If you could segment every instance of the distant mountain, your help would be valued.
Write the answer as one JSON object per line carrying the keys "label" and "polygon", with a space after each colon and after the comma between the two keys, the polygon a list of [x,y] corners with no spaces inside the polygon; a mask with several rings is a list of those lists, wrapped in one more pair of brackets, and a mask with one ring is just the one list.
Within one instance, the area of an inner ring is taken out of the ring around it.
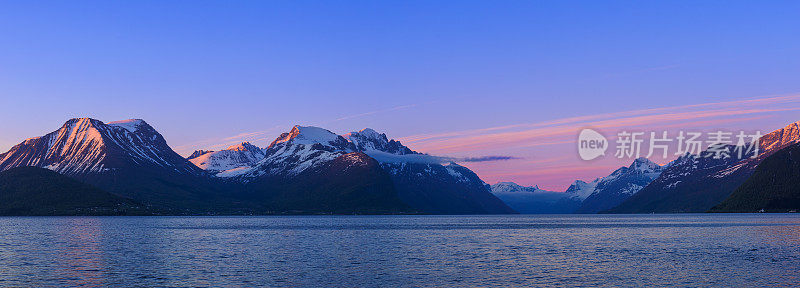
{"label": "distant mountain", "polygon": [[577,180],[563,193],[542,190],[535,186],[531,187],[524,187],[512,182],[502,182],[492,185],[493,194],[520,213],[530,214],[553,213],[597,213],[615,207],[636,193],[659,176],[665,168],[645,158],[637,158],[627,167],[621,167],[605,177],[597,178],[590,182]]}
{"label": "distant mountain", "polygon": [[[762,136],[759,141],[759,156],[755,158],[749,158],[753,154],[745,155],[740,159],[737,154],[729,158],[719,159],[713,159],[711,151],[704,151],[699,155],[684,155],[675,160],[657,179],[633,196],[617,207],[606,211],[610,213],[662,213],[703,212],[707,211],[727,198],[750,177],[761,161],[773,153],[800,140],[800,121]],[[734,151],[735,146],[728,146],[729,151]]]}
{"label": "distant mountain", "polygon": [[0,155],[0,172],[17,167],[30,166],[45,168],[93,185],[103,190],[147,204],[176,210],[172,213],[195,213],[199,211],[217,211],[224,201],[213,201],[224,194],[217,191],[208,174],[173,151],[160,134],[143,120],[135,119],[105,123],[98,120],[87,118],[69,119],[61,128],[44,136],[26,140]]}
{"label": "distant mountain", "polygon": [[573,193],[556,192],[539,189],[538,186],[522,186],[512,182],[499,182],[491,186],[492,193],[517,212],[524,214],[563,214],[572,213],[579,207],[581,200]]}
{"label": "distant mountain", "polygon": [[233,177],[247,172],[257,163],[265,157],[265,150],[247,142],[236,145],[231,146],[223,150],[217,151],[208,151],[200,150],[196,151],[186,159],[198,167],[218,177]]}
{"label": "distant mountain", "polygon": [[581,202],[590,196],[594,192],[596,187],[598,183],[602,178],[596,178],[591,182],[587,183],[587,182],[581,180],[577,180],[571,184],[565,192],[568,194],[573,195],[574,198],[580,202]]}
{"label": "distant mountain", "polygon": [[496,195],[499,194],[527,193],[533,194],[536,193],[559,193],[557,192],[548,191],[538,188],[538,185],[530,186],[522,186],[516,183],[512,182],[498,182],[498,183],[491,185],[492,193]]}
{"label": "distant mountain", "polygon": [[617,169],[608,176],[596,180],[589,184],[585,182],[574,184],[575,188],[572,193],[578,193],[584,195],[589,188],[592,188],[592,193],[582,201],[581,206],[574,212],[579,213],[597,213],[615,207],[639,191],[650,183],[660,175],[665,168],[645,158],[639,158],[634,160],[630,166]]}
{"label": "distant mountain", "polygon": [[725,200],[711,209],[712,212],[757,212],[762,210],[770,212],[782,212],[797,211],[800,207],[800,143],[782,149],[767,157],[757,166],[751,176],[741,185]]}
{"label": "distant mountain", "polygon": [[112,194],[49,170],[35,167],[17,167],[0,172],[0,215],[147,215],[153,212],[135,201]]}

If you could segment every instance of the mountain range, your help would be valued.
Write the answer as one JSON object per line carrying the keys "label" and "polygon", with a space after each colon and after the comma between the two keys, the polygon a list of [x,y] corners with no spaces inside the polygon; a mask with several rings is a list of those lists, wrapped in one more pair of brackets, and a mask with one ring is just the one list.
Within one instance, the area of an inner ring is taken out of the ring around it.
{"label": "mountain range", "polygon": [[[126,215],[159,214],[185,215],[256,214],[444,214],[567,213],[637,213],[794,211],[800,207],[798,155],[800,151],[800,121],[760,137],[757,156],[715,158],[708,149],[698,155],[686,154],[663,166],[644,158],[639,158],[605,176],[588,182],[577,180],[564,192],[550,191],[505,181],[489,186],[469,169],[444,158],[418,152],[370,128],[339,135],[320,127],[294,126],[264,148],[245,142],[218,151],[198,150],[186,158],[175,153],[156,130],[143,120],[133,119],[106,123],[90,118],[69,119],[54,132],[25,140],[0,156],[0,215]],[[738,147],[726,146],[730,152]]]}
{"label": "mountain range", "polygon": [[752,212],[756,211],[785,212],[796,211],[800,206],[800,142],[776,152],[765,158],[755,169],[750,177],[744,183],[734,190],[728,198],[710,210],[714,212]]}
{"label": "mountain range", "polygon": [[[699,155],[684,155],[673,161],[662,174],[649,185],[620,205],[605,212],[612,213],[678,213],[682,212],[695,213],[708,211],[713,207],[727,199],[735,190],[748,180],[763,160],[789,146],[800,141],[800,121],[759,137],[758,157],[752,157],[755,151],[741,157],[734,155],[728,158],[716,159],[709,150],[704,151]],[[728,146],[729,151],[735,151],[735,146]],[[720,208],[715,211],[723,212],[728,210]],[[753,209],[749,212],[755,212],[759,209]]]}
{"label": "mountain range", "polygon": [[[588,182],[577,180],[564,192],[551,192],[532,187],[525,187],[511,183],[500,183],[493,185],[494,194],[522,213],[680,213],[719,212],[755,212],[759,211],[782,212],[800,209],[800,192],[795,188],[798,171],[796,158],[800,137],[800,121],[759,137],[758,156],[753,150],[740,156],[716,157],[711,149],[703,151],[699,155],[686,154],[665,165],[660,166],[644,158],[635,159],[629,167],[621,167],[607,176]],[[579,203],[575,206],[564,206],[552,199],[571,199]],[[723,147],[731,152],[737,151],[737,146],[729,145]]]}
{"label": "mountain range", "polygon": [[437,214],[516,213],[491,193],[489,186],[470,170],[454,163],[442,163],[439,158],[419,153],[371,129],[366,129],[340,136],[322,128],[298,126],[281,135],[264,149],[246,142],[218,151],[199,150],[186,159],[174,152],[159,133],[143,120],[135,119],[105,123],[88,117],[69,120],[57,130],[41,137],[27,139],[0,156],[0,172],[26,166],[45,168],[114,195],[168,214],[307,214],[327,213],[348,214],[422,213]]}
{"label": "mountain range", "polygon": [[545,191],[536,186],[524,187],[512,182],[501,182],[491,186],[494,194],[520,213],[533,214],[595,213],[615,207],[649,184],[660,175],[665,168],[645,158],[638,158],[633,161],[630,166],[620,167],[605,177],[597,178],[590,182],[577,180],[564,192]]}
{"label": "mountain range", "polygon": [[14,216],[25,215],[145,215],[155,214],[159,212],[137,202],[102,190],[47,169],[35,167],[18,167],[0,172],[0,211],[0,215],[10,215]]}

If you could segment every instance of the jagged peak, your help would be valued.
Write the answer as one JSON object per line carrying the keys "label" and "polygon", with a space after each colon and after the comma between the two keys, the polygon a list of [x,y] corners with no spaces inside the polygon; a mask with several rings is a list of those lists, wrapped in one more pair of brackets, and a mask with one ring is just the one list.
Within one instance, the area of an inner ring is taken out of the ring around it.
{"label": "jagged peak", "polygon": [[100,120],[88,117],[75,117],[77,118],[72,118],[67,120],[66,123],[71,123],[90,122],[99,122],[103,123]]}
{"label": "jagged peak", "polygon": [[759,138],[759,144],[761,151],[758,153],[768,153],[773,152],[795,143],[800,142],[800,121],[798,121],[766,134]]}
{"label": "jagged peak", "polygon": [[588,183],[582,180],[575,180],[571,185],[571,186],[575,186],[588,184]]}
{"label": "jagged peak", "polygon": [[498,182],[495,184],[490,186],[495,187],[499,187],[503,186],[519,188],[525,188],[534,189],[538,190],[539,189],[538,185],[528,186],[523,186],[514,182],[507,181],[503,182]]}
{"label": "jagged peak", "polygon": [[251,151],[260,150],[262,149],[254,145],[249,142],[245,141],[238,144],[232,145],[226,148],[225,150],[238,151]]}
{"label": "jagged peak", "polygon": [[357,132],[352,132],[345,134],[345,138],[352,138],[352,136],[360,136],[368,139],[372,139],[382,141],[388,141],[388,139],[384,133],[380,133],[373,129],[369,128],[365,128]]}
{"label": "jagged peak", "polygon": [[602,178],[602,181],[607,181],[612,180],[622,175],[634,174],[645,173],[653,173],[660,172],[663,167],[655,163],[644,157],[639,157],[632,162],[629,166],[623,166],[619,168],[614,171],[608,176]]}
{"label": "jagged peak", "polygon": [[351,141],[357,141],[357,138],[361,138],[369,140],[373,140],[385,143],[389,143],[389,140],[385,133],[380,133],[373,129],[369,128],[365,128],[357,132],[350,132],[342,136]]}
{"label": "jagged peak", "polygon": [[[800,121],[796,121],[798,122],[791,123],[784,127],[783,130],[790,129],[796,129],[800,128]],[[780,128],[779,130],[781,130]]]}
{"label": "jagged peak", "polygon": [[508,181],[502,182],[500,181],[493,185],[501,185],[518,186],[522,186],[514,182],[510,182]]}
{"label": "jagged peak", "polygon": [[76,127],[86,128],[91,127],[95,127],[101,125],[106,125],[101,121],[96,119],[85,117],[81,118],[73,118],[68,120],[62,125],[62,129]]}
{"label": "jagged peak", "polygon": [[657,170],[662,166],[644,157],[640,157],[636,159],[632,162],[632,164],[627,168],[640,171],[649,170],[647,171]]}
{"label": "jagged peak", "polygon": [[186,159],[193,159],[209,153],[213,153],[215,151],[211,150],[196,150]]}
{"label": "jagged peak", "polygon": [[379,151],[397,155],[416,154],[420,154],[403,145],[399,142],[388,138],[385,133],[380,133],[370,128],[365,128],[357,132],[351,132],[342,136],[354,144],[360,151],[370,152]]}
{"label": "jagged peak", "polygon": [[37,137],[32,137],[24,140],[23,143],[28,143],[38,140],[42,138],[42,136],[35,136]]}
{"label": "jagged peak", "polygon": [[582,200],[588,198],[595,190],[596,185],[597,185],[601,178],[598,178],[588,183],[582,180],[577,180],[572,183],[565,192],[573,196],[570,197],[575,197]]}
{"label": "jagged peak", "polygon": [[326,129],[312,126],[305,126],[295,125],[289,133],[283,133],[274,141],[268,147],[272,147],[277,144],[289,142],[293,144],[301,144],[310,145],[318,143],[323,144],[330,144],[328,143],[339,141],[340,136]]}

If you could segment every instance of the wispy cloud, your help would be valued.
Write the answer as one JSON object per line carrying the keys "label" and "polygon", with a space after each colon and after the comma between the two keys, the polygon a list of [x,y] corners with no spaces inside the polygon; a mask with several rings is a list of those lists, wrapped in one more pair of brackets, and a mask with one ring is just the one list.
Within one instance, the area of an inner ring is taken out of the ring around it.
{"label": "wispy cloud", "polygon": [[480,156],[478,157],[469,157],[463,158],[459,161],[464,162],[483,162],[498,161],[513,160],[522,159],[521,157],[509,156]]}
{"label": "wispy cloud", "polygon": [[404,143],[411,144],[418,150],[433,153],[460,153],[514,147],[529,147],[539,145],[558,144],[572,142],[580,129],[587,127],[602,129],[622,129],[626,128],[679,126],[683,128],[706,127],[711,124],[718,125],[737,122],[744,118],[762,118],[774,113],[800,110],[800,95],[787,95],[741,100],[646,109],[566,118],[543,122],[527,123],[441,133],[414,135],[401,138]]}
{"label": "wispy cloud", "polygon": [[274,126],[264,130],[240,133],[235,135],[215,138],[211,138],[182,145],[176,146],[173,148],[178,153],[187,155],[193,151],[198,149],[209,150],[218,150],[247,141],[254,142],[264,140],[265,135],[274,133],[280,129],[284,129],[287,127],[281,126]]}

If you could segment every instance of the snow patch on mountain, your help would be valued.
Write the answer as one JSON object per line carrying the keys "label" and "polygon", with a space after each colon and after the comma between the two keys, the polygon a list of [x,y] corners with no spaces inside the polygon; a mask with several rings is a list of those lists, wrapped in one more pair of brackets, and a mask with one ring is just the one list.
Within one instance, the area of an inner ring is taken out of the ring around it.
{"label": "snow patch on mountain", "polygon": [[[353,143],[357,150],[368,154],[374,152],[380,152],[397,155],[407,155],[422,154],[417,152],[416,152],[403,145],[398,141],[388,139],[388,138],[385,134],[376,132],[374,129],[366,128],[358,132],[351,132],[342,136],[352,143]],[[401,162],[404,158],[391,158],[391,162]],[[411,157],[406,159],[410,161],[420,161],[419,157]],[[430,162],[425,160],[422,162]]]}
{"label": "snow patch on mountain", "polygon": [[587,183],[587,182],[580,180],[576,180],[565,192],[582,201],[587,198],[594,193],[597,185],[600,182],[601,178],[597,178],[592,181]]}
{"label": "snow patch on mountain", "polygon": [[264,153],[265,157],[253,166],[252,170],[242,174],[245,183],[248,179],[266,175],[286,177],[296,175],[310,168],[317,167],[342,155],[356,151],[355,146],[344,138],[325,129],[316,127],[294,126],[290,132],[282,134],[268,146]]}
{"label": "snow patch on mountain", "polygon": [[188,160],[198,167],[216,175],[218,177],[234,177],[246,173],[254,165],[265,157],[265,150],[247,142],[243,142],[229,147],[224,150],[216,151],[210,151],[203,153],[199,153],[195,152]]}
{"label": "snow patch on mountain", "polygon": [[142,124],[146,124],[143,120],[139,119],[126,119],[128,120],[124,120],[109,122],[108,125],[110,126],[123,128],[133,133],[133,132],[137,132],[139,128]]}
{"label": "snow patch on mountain", "polygon": [[[470,180],[469,179],[458,171],[456,169],[456,164],[454,163],[450,163],[449,165],[445,166],[445,167],[447,171],[456,181],[461,182],[467,182]],[[459,166],[457,167],[461,167],[463,166]]]}
{"label": "snow patch on mountain", "polygon": [[553,193],[552,191],[548,191],[541,189],[539,189],[538,185],[528,186],[523,186],[518,184],[514,182],[499,182],[490,186],[493,194],[518,193]]}
{"label": "snow patch on mountain", "polygon": [[303,126],[295,125],[289,133],[284,133],[269,146],[290,142],[296,144],[312,145],[318,143],[327,145],[339,141],[340,137],[334,133],[328,130],[322,128],[310,126]]}
{"label": "snow patch on mountain", "polygon": [[253,167],[247,166],[242,166],[244,167],[240,167],[224,170],[214,174],[216,177],[225,178],[229,178],[238,176],[243,175],[251,171]]}

